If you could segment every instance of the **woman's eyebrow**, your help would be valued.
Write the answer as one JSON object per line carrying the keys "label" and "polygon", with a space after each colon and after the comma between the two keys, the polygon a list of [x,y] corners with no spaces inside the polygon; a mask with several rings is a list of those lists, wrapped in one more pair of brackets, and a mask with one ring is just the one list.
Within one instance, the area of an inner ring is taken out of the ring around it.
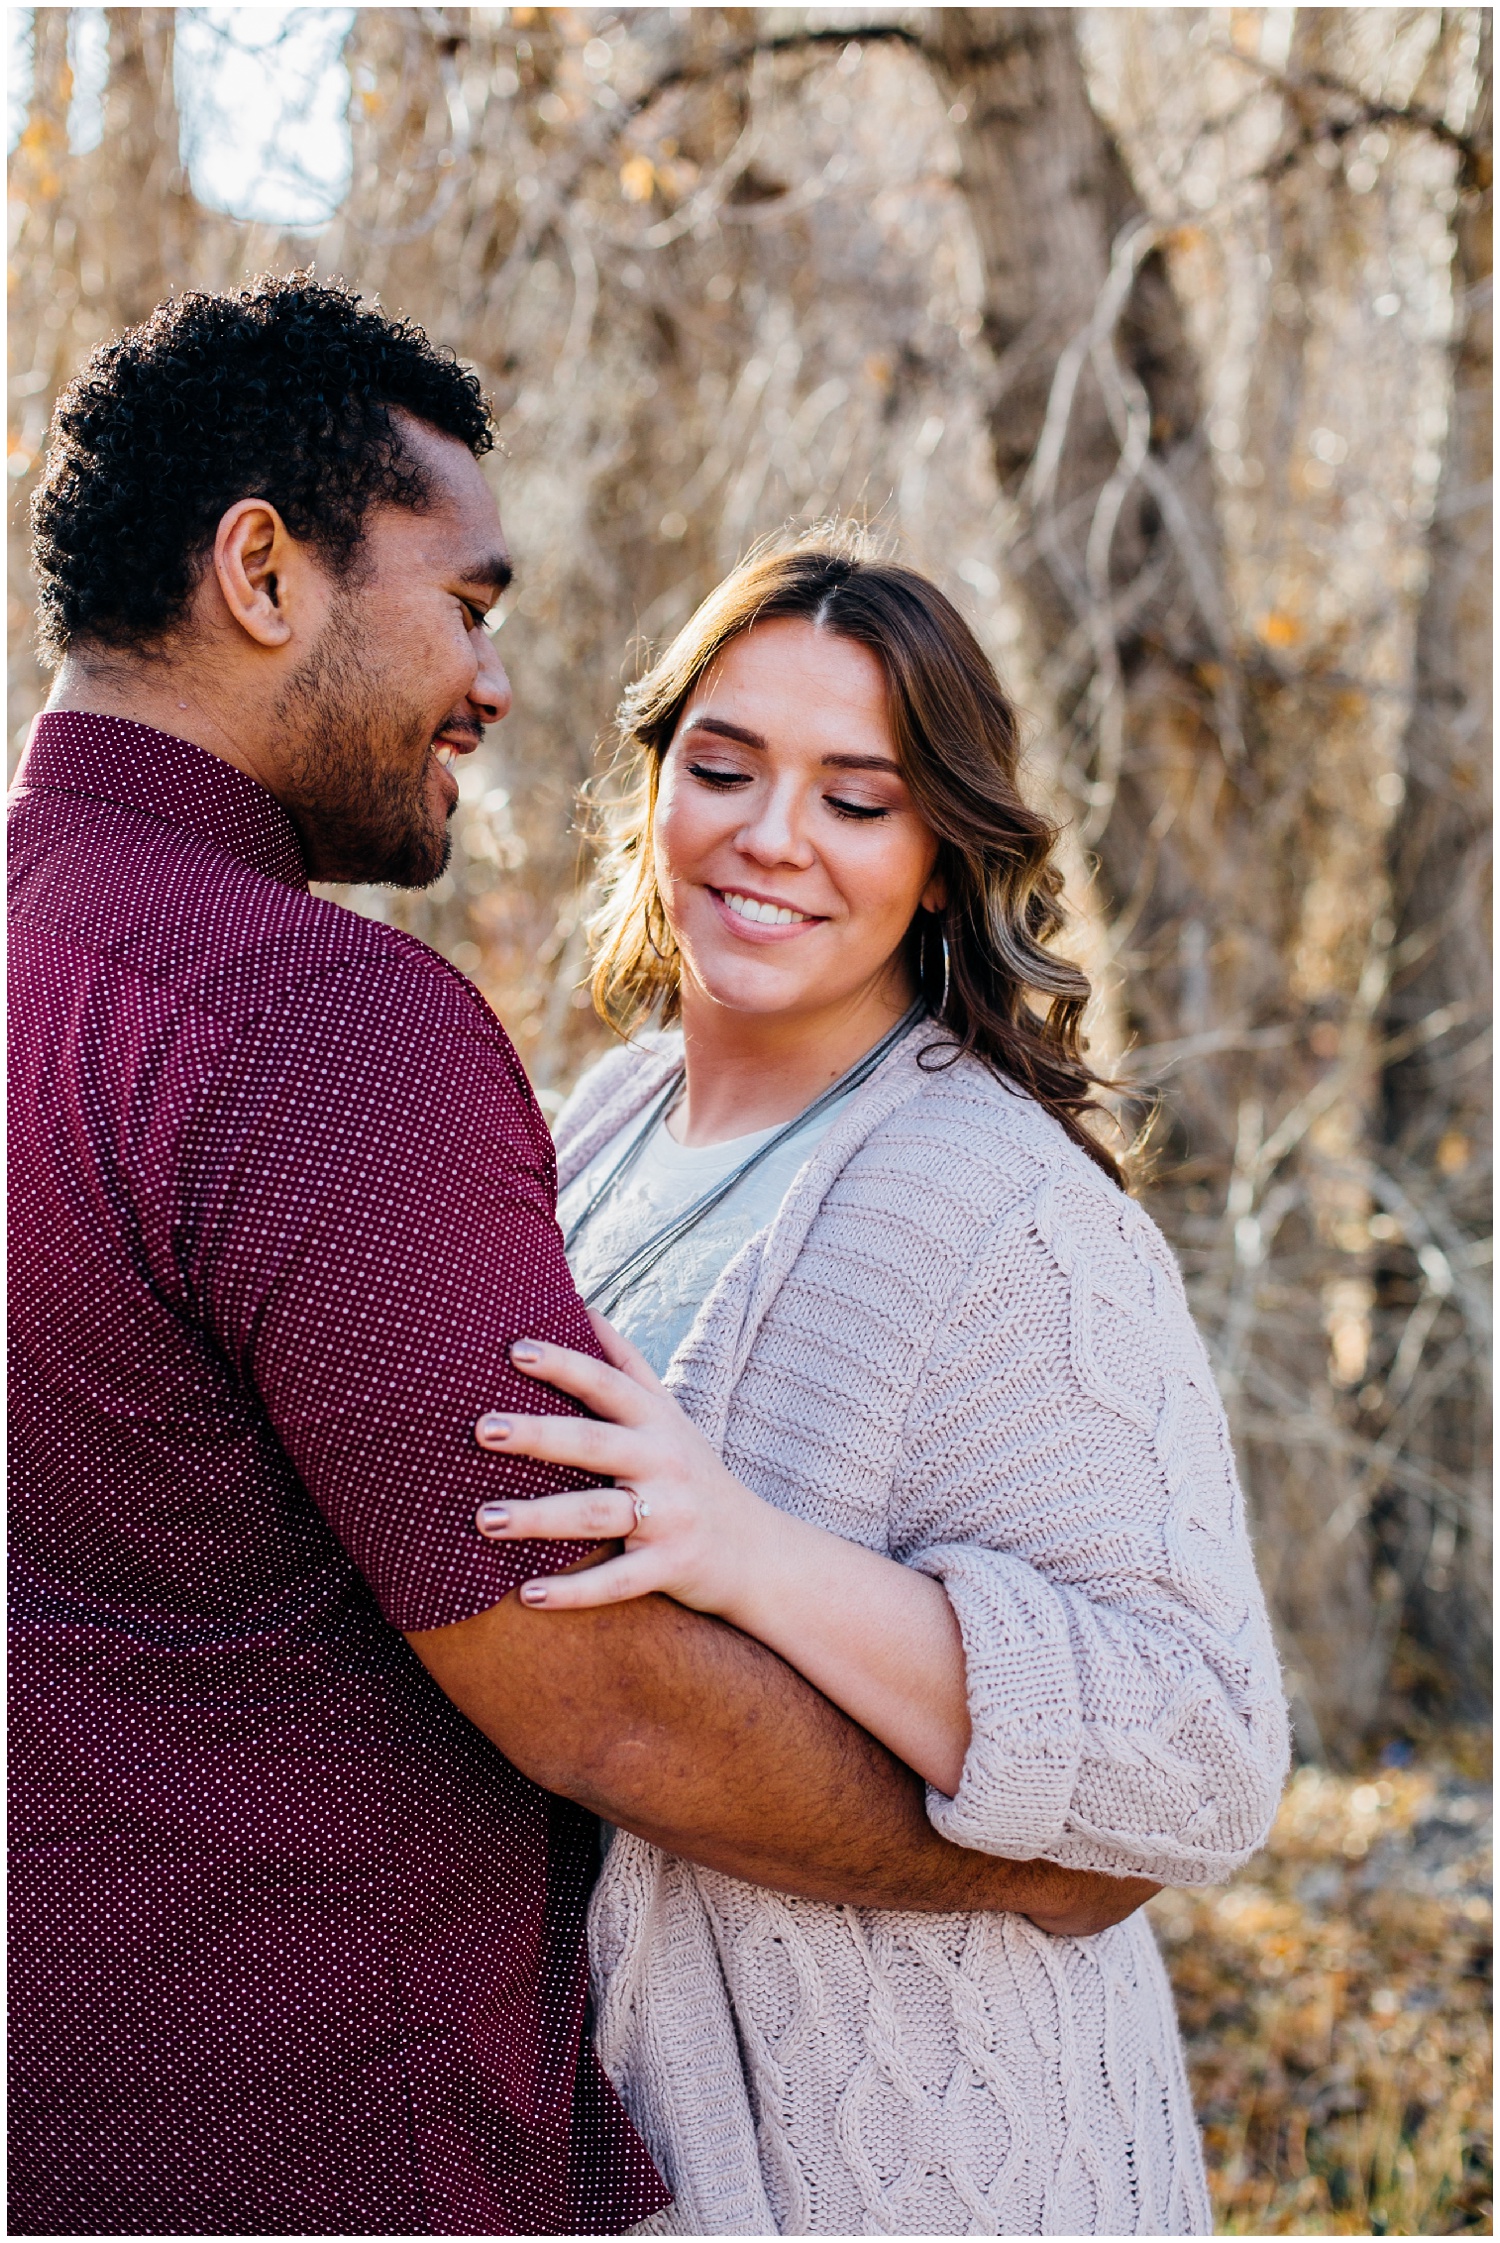
{"label": "woman's eyebrow", "polygon": [[685,729],[690,732],[705,730],[754,748],[764,748],[767,744],[764,737],[753,731],[706,713],[691,718]]}
{"label": "woman's eyebrow", "polygon": [[832,754],[821,758],[824,768],[879,771],[902,776],[900,764],[893,760],[879,757],[844,754]]}

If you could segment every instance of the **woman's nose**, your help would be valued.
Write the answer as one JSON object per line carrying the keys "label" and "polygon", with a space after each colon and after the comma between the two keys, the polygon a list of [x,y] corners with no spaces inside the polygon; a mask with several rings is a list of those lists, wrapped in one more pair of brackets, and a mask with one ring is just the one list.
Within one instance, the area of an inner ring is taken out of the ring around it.
{"label": "woman's nose", "polygon": [[802,835],[795,803],[778,789],[770,789],[736,836],[736,845],[742,853],[762,863],[786,863],[804,866],[812,862],[812,847]]}

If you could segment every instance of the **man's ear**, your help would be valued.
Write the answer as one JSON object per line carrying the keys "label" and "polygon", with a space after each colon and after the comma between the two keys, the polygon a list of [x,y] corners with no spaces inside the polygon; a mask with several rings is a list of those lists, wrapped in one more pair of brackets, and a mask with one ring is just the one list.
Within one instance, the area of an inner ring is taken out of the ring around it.
{"label": "man's ear", "polygon": [[269,649],[284,646],[293,636],[293,624],[286,610],[284,581],[293,543],[276,509],[263,499],[247,499],[237,502],[222,517],[214,544],[214,567],[219,589],[231,617],[254,642]]}

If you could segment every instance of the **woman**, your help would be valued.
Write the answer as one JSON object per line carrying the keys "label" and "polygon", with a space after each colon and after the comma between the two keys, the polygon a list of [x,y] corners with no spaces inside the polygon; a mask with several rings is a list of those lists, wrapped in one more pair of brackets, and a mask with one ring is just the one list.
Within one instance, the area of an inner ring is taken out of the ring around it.
{"label": "woman", "polygon": [[[1285,1715],[1220,1404],[1169,1252],[1087,1127],[1095,1088],[1078,1040],[1087,983],[1044,947],[1060,923],[1052,829],[1018,797],[1015,717],[968,627],[926,580],[825,541],[754,557],[713,595],[627,701],[623,728],[637,783],[615,841],[594,986],[602,1013],[630,1036],[653,1014],[681,1032],[635,1037],[588,1074],[559,1120],[560,1219],[613,1369],[527,1342],[516,1360],[607,1419],[481,1419],[485,1446],[586,1465],[617,1485],[482,1512],[489,1534],[623,1537],[623,1554],[519,1592],[546,1610],[662,1590],[760,1636],[927,1779],[930,1819],[962,1846],[1185,1885],[1224,1878],[1261,1843],[1285,1773]],[[623,1832],[609,1848],[591,1919],[601,2055],[676,2195],[666,2233],[1207,2233],[1203,2170],[1166,1979],[1141,1915],[1091,1940],[1052,1939],[1021,1917],[884,1914],[790,1899],[678,1861]]]}

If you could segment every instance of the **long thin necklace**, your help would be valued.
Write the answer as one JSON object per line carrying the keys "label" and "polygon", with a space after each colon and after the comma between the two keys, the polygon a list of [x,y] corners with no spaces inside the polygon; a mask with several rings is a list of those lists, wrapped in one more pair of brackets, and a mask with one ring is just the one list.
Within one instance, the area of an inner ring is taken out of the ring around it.
{"label": "long thin necklace", "polygon": [[[734,1191],[742,1181],[792,1137],[865,1083],[926,1010],[925,1002],[918,1000],[877,1045],[814,1101],[747,1156],[734,1169],[648,1239],[582,1295],[587,1304],[612,1315],[620,1300],[647,1276],[669,1252]],[[564,1252],[569,1252],[599,1207],[630,1170],[679,1095],[685,1081],[685,1068],[678,1068],[652,1105],[640,1130],[590,1198],[565,1235]]]}

